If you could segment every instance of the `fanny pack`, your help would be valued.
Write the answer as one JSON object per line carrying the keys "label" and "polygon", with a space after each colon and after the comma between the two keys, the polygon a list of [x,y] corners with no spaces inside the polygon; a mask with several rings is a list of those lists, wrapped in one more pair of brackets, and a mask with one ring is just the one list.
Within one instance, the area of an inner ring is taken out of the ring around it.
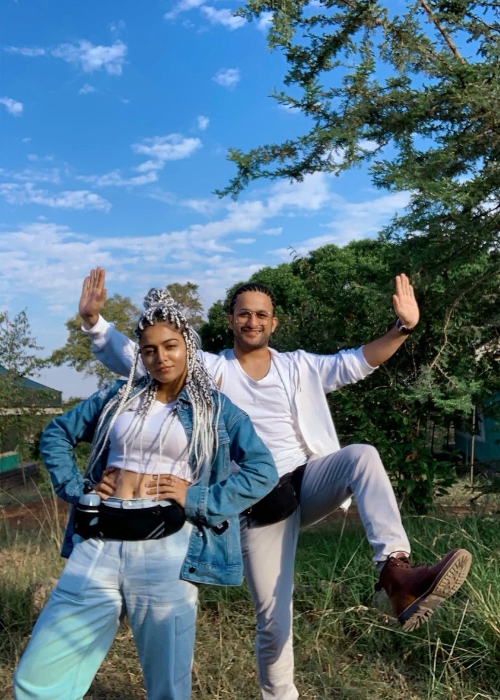
{"label": "fanny pack", "polygon": [[259,525],[267,525],[279,522],[289,517],[297,508],[300,502],[300,494],[303,476],[307,465],[301,465],[293,471],[282,476],[276,486],[262,499],[244,512],[250,520]]}
{"label": "fanny pack", "polygon": [[85,539],[96,537],[128,541],[158,539],[174,534],[182,528],[186,520],[184,509],[180,505],[176,504],[139,509],[123,509],[106,506],[104,501],[97,507],[98,515],[90,523],[88,517],[77,508],[75,512],[74,532]]}

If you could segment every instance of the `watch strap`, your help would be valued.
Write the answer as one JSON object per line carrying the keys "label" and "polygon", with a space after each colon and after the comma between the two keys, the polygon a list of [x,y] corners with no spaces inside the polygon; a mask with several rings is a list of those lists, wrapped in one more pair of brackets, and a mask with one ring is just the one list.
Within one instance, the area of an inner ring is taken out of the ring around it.
{"label": "watch strap", "polygon": [[404,335],[408,335],[412,333],[413,333],[414,329],[413,327],[411,328],[404,325],[398,317],[395,326],[398,330],[398,331]]}

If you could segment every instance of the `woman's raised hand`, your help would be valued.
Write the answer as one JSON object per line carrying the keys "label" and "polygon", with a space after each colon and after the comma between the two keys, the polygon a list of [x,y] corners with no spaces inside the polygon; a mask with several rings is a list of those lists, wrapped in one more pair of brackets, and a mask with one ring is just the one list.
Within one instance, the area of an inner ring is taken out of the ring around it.
{"label": "woman's raised hand", "polygon": [[79,305],[79,313],[82,319],[83,325],[87,330],[91,328],[97,323],[99,315],[106,301],[105,272],[103,268],[98,267],[91,270],[89,274],[84,280]]}
{"label": "woman's raised hand", "polygon": [[147,495],[153,497],[153,500],[175,500],[181,507],[185,508],[186,496],[187,490],[191,484],[187,481],[181,478],[168,474],[161,475],[153,475],[147,486]]}

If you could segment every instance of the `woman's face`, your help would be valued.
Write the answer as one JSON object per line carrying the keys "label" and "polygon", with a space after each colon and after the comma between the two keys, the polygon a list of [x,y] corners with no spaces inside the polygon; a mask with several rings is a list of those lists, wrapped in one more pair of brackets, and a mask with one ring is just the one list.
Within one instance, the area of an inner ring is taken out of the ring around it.
{"label": "woman's face", "polygon": [[142,331],[139,342],[140,353],[145,367],[152,377],[162,385],[173,385],[178,391],[183,386],[187,373],[187,353],[186,344],[181,332],[167,323],[160,321],[152,326],[148,326]]}

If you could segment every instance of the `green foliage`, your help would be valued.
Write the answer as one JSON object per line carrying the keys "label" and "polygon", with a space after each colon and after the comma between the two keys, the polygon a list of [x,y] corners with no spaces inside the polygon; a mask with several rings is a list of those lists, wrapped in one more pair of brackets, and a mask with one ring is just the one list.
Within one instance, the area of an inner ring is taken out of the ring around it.
{"label": "green foliage", "polygon": [[38,415],[36,409],[42,406],[50,406],[54,401],[54,392],[48,389],[34,389],[27,384],[28,379],[38,375],[39,371],[47,364],[46,360],[40,358],[38,352],[43,349],[38,346],[36,340],[32,335],[26,311],[22,311],[11,319],[7,312],[0,312],[0,453],[6,451],[19,451],[23,460],[37,459],[37,445],[39,433],[46,421]]}
{"label": "green foliage", "polygon": [[[269,285],[276,296],[279,325],[272,342],[279,351],[301,349],[320,354],[330,354],[349,347],[358,347],[384,334],[395,322],[392,305],[393,277],[404,269],[412,277],[422,312],[421,321],[416,331],[390,361],[362,382],[330,394],[330,405],[342,444],[361,442],[373,444],[379,449],[384,463],[394,482],[398,496],[409,507],[422,511],[456,479],[454,462],[432,454],[430,447],[430,426],[445,434],[450,424],[469,414],[473,405],[486,399],[500,388],[498,369],[500,319],[498,315],[500,273],[495,252],[484,252],[472,261],[462,260],[446,271],[442,271],[440,255],[425,257],[421,239],[395,242],[380,239],[353,242],[343,248],[329,245],[312,252],[308,257],[257,272],[251,279]],[[209,321],[203,330],[203,338],[212,340],[209,349],[216,352],[230,343],[223,304],[219,302],[208,312]],[[498,412],[498,402],[490,410]],[[441,445],[435,445],[436,451],[441,452]]]}
{"label": "green foliage", "polygon": [[179,305],[187,321],[196,329],[200,327],[203,322],[203,306],[201,302],[197,285],[190,282],[184,284],[178,283],[173,283],[167,286],[168,289],[172,296]]}
{"label": "green foliage", "polygon": [[493,235],[498,228],[499,208],[488,199],[499,187],[498,155],[500,142],[497,120],[500,104],[500,7],[489,1],[442,3],[413,0],[398,3],[397,11],[391,2],[347,2],[340,0],[249,0],[241,13],[251,21],[266,11],[273,14],[268,47],[282,53],[289,68],[284,80],[287,92],[276,92],[273,97],[281,104],[297,109],[309,120],[310,131],[283,143],[260,146],[247,153],[232,148],[228,158],[237,164],[238,174],[221,194],[237,195],[250,181],[260,178],[289,178],[298,180],[315,171],[338,173],[364,162],[370,164],[376,184],[387,189],[413,191],[412,213],[427,219],[430,214],[450,217],[450,229],[461,222],[453,222],[453,211],[467,212],[468,223],[476,222],[474,229],[461,226],[473,239],[484,238],[483,226]]}

